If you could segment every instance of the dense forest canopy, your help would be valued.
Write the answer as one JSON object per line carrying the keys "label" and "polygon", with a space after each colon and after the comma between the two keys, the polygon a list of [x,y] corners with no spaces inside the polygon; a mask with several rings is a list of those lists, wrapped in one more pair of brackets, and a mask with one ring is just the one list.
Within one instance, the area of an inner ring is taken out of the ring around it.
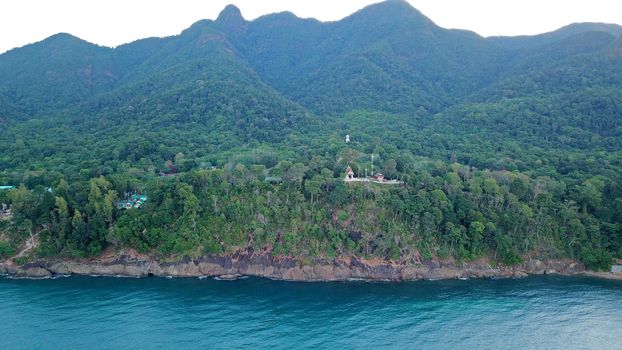
{"label": "dense forest canopy", "polygon": [[[36,255],[95,256],[108,246],[132,248],[155,255],[197,255],[246,249],[303,257],[351,255],[409,261],[437,258],[475,259],[486,257],[503,264],[516,264],[529,257],[572,257],[594,268],[607,268],[614,257],[622,258],[622,26],[584,23],[537,36],[484,38],[468,31],[442,29],[404,1],[390,0],[364,8],[341,21],[325,23],[283,12],[246,21],[235,6],[228,6],[215,21],[201,20],[175,37],[144,39],[112,49],[91,44],[65,33],[0,55],[0,184],[17,186],[11,190],[0,190],[0,202],[11,206],[13,219],[0,221],[0,258],[11,257],[26,237],[40,235]],[[404,183],[389,186],[370,182],[344,183],[347,165],[360,177],[378,172]],[[116,204],[134,194],[145,194],[148,200],[139,208],[119,209]]]}

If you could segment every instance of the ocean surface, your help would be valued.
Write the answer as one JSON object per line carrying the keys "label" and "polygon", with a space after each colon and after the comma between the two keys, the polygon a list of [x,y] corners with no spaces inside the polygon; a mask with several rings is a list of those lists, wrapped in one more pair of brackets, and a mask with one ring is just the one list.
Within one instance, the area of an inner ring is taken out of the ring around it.
{"label": "ocean surface", "polygon": [[575,349],[622,349],[622,282],[593,279],[549,276],[512,280],[423,281],[396,284],[356,282],[326,283],[298,283],[251,278],[235,281],[220,281],[212,279],[194,279],[75,277],[40,280],[19,280],[0,277],[0,349],[217,349],[222,348],[275,349]]}

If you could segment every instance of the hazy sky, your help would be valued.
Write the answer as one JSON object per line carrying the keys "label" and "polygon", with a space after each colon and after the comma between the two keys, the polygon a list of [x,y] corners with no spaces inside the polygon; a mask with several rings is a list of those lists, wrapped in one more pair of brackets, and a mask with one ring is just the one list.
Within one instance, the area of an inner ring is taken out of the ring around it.
{"label": "hazy sky", "polygon": [[[67,32],[91,42],[107,46],[114,46],[145,37],[175,35],[202,18],[214,19],[226,4],[233,3],[240,8],[245,19],[253,19],[264,14],[288,10],[301,17],[312,17],[325,21],[338,20],[377,0],[156,0],[0,0],[0,52],[40,40],[59,32]],[[483,36],[533,34],[550,31],[572,22],[605,22],[622,24],[622,0],[408,0],[411,4],[442,27],[473,30]]]}

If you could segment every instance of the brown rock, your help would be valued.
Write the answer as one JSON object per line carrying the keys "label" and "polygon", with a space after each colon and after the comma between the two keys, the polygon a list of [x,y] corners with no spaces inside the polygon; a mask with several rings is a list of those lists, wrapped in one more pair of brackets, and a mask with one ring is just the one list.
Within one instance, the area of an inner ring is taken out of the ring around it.
{"label": "brown rock", "polygon": [[71,274],[71,272],[66,263],[52,263],[48,268],[48,270],[55,274],[63,275],[67,275]]}
{"label": "brown rock", "polygon": [[18,267],[14,265],[8,264],[6,265],[5,266],[5,270],[8,275],[15,275],[17,273],[18,269]]}
{"label": "brown rock", "polygon": [[60,274],[107,275],[120,275],[136,277],[153,276],[193,277],[198,276],[246,275],[278,279],[302,281],[328,281],[358,279],[371,280],[389,280],[394,281],[428,279],[485,278],[516,278],[523,277],[530,273],[563,273],[574,274],[584,271],[584,266],[571,260],[557,260],[543,261],[532,259],[519,268],[502,266],[493,269],[487,260],[462,263],[451,261],[429,261],[422,264],[411,264],[380,259],[364,259],[353,257],[343,257],[335,259],[314,258],[313,261],[283,256],[272,257],[269,252],[257,253],[240,251],[229,255],[211,255],[193,259],[186,257],[174,262],[161,262],[154,258],[132,254],[115,255],[111,253],[98,260],[80,261],[38,261],[24,265],[20,268],[4,263],[0,265],[0,273],[15,274],[21,269],[23,275],[28,271],[34,275]]}
{"label": "brown rock", "polygon": [[26,277],[39,278],[48,277],[52,276],[51,272],[41,267],[30,267],[28,268],[22,269],[18,269],[15,274],[16,277]]}
{"label": "brown rock", "polygon": [[238,279],[243,276],[236,274],[226,274],[218,276],[219,281],[220,280],[229,281],[238,280]]}

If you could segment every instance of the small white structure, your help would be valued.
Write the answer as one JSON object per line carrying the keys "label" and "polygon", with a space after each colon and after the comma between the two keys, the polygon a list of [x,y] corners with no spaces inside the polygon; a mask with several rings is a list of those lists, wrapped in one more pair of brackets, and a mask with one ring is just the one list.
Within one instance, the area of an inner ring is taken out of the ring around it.
{"label": "small white structure", "polygon": [[351,167],[352,166],[348,166],[346,170],[346,181],[350,181],[354,180],[354,173]]}
{"label": "small white structure", "polygon": [[387,180],[382,174],[378,173],[373,176],[374,177],[369,178],[365,177],[366,178],[359,178],[354,176],[353,170],[350,165],[346,169],[346,175],[344,181],[349,183],[354,182],[369,182],[378,184],[389,185],[399,185],[404,183],[402,181],[394,180]]}
{"label": "small white structure", "polygon": [[622,265],[612,265],[611,268],[611,272],[614,273],[622,273]]}
{"label": "small white structure", "polygon": [[348,143],[350,142],[350,135],[349,134],[345,136],[345,142]]}

